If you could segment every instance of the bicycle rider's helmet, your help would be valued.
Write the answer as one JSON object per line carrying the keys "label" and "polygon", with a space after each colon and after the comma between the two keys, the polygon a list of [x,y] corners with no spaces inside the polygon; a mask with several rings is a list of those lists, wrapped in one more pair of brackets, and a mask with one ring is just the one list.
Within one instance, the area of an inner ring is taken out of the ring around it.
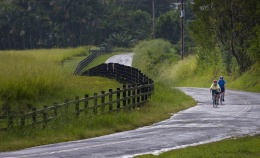
{"label": "bicycle rider's helmet", "polygon": [[215,83],[217,83],[217,80],[212,81]]}
{"label": "bicycle rider's helmet", "polygon": [[223,76],[220,76],[220,79],[223,79]]}

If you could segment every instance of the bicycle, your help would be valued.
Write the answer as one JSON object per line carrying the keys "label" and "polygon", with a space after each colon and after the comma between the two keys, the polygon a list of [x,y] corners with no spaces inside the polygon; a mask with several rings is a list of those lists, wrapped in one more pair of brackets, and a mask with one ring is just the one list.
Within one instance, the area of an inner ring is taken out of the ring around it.
{"label": "bicycle", "polygon": [[217,108],[217,96],[215,92],[213,95],[213,107],[216,108]]}

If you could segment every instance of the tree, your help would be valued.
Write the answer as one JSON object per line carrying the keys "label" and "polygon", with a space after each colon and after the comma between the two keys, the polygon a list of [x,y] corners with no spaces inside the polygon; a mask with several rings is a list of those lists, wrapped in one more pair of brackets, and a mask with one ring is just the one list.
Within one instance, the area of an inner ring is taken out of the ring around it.
{"label": "tree", "polygon": [[196,20],[191,27],[193,37],[198,45],[203,48],[209,50],[218,47],[227,53],[222,55],[227,66],[227,70],[230,71],[229,62],[230,64],[230,57],[232,56],[236,59],[240,72],[246,71],[248,67],[252,64],[252,60],[248,57],[248,49],[250,46],[250,42],[255,36],[254,29],[259,22],[258,18],[259,14],[259,10],[260,2],[256,0],[252,0],[248,1],[240,0],[194,0],[194,12],[196,16]]}
{"label": "tree", "polygon": [[158,19],[156,25],[156,37],[158,38],[162,38],[169,41],[173,44],[177,44],[180,40],[180,27],[179,12],[175,10],[162,14]]}

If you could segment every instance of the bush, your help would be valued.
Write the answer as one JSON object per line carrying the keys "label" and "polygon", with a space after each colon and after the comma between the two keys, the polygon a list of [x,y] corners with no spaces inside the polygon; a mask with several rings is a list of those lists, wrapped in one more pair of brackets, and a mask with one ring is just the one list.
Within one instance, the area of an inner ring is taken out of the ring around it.
{"label": "bush", "polygon": [[[147,41],[143,41],[138,44],[134,49],[135,54],[133,62],[133,66],[135,67],[136,66],[146,74],[150,75],[153,77],[157,77],[159,73],[159,71],[162,66],[163,65],[167,65],[172,63],[178,59],[180,59],[179,58],[172,47],[171,43],[167,41],[165,41],[161,39],[154,39],[156,40]],[[141,64],[138,63],[143,63]]]}

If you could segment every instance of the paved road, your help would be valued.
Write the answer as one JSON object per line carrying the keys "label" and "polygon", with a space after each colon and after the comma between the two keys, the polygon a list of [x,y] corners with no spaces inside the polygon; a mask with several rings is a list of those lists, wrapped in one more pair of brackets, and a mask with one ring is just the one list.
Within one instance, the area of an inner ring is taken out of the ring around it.
{"label": "paved road", "polygon": [[172,116],[170,119],[148,126],[129,131],[109,135],[90,139],[55,144],[31,148],[19,151],[12,152],[0,153],[0,157],[4,157],[21,158],[26,157],[55,158],[66,157],[75,158],[117,158],[115,157],[126,158],[141,154],[148,153],[157,154],[168,150],[220,140],[225,138],[248,135],[260,134],[260,93],[253,93],[238,91],[227,90],[226,101],[217,108],[212,108],[212,102],[210,99],[209,89],[197,88],[178,88],[196,99],[198,103],[198,105],[192,108],[180,112]]}
{"label": "paved road", "polygon": [[118,63],[123,65],[130,66],[132,65],[132,61],[134,54],[135,53],[125,53],[127,54],[122,54],[113,56],[108,59],[105,63]]}

